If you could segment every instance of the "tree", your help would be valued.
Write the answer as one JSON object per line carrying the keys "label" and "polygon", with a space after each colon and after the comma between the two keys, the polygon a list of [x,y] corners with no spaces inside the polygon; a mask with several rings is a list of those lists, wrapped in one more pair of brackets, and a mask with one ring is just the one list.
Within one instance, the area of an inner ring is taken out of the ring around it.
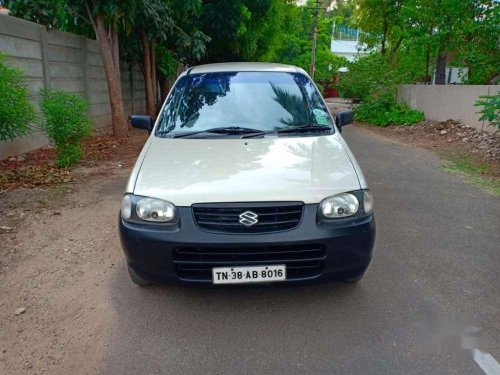
{"label": "tree", "polygon": [[380,45],[380,52],[384,54],[390,49],[391,54],[397,52],[404,38],[401,13],[403,8],[404,0],[358,0],[357,26],[365,32],[364,37],[364,41],[371,47],[375,45]]}
{"label": "tree", "polygon": [[459,22],[461,15],[463,0],[413,0],[408,3],[409,13],[413,14],[413,18],[416,22],[420,21],[420,25],[424,28],[419,31],[422,33],[428,33],[430,43],[434,48],[434,52],[436,56],[436,65],[435,84],[446,84],[446,69],[448,54],[455,49],[456,38],[454,38],[454,30]]}
{"label": "tree", "polygon": [[463,62],[467,68],[467,83],[474,84],[484,84],[489,82],[493,76],[499,72],[500,68],[500,60],[498,56],[498,26],[500,23],[500,9],[498,2],[490,0],[466,0],[461,25],[455,29],[459,41],[455,59],[457,63]]}
{"label": "tree", "polygon": [[133,2],[134,6],[130,12],[131,29],[136,32],[139,38],[142,49],[142,60],[145,89],[146,103],[146,111],[153,119],[156,117],[157,107],[157,99],[156,58],[156,48],[157,40],[165,39],[166,28],[169,27],[170,10],[166,2],[161,0],[138,0]]}
{"label": "tree", "polygon": [[167,96],[170,89],[171,84],[171,80],[176,76],[179,68],[180,62],[176,59],[171,51],[166,48],[164,44],[159,44],[156,49],[157,63],[156,65],[157,69],[157,74],[159,82],[160,92],[160,98],[161,102],[164,102]]}
{"label": "tree", "polygon": [[468,70],[467,83],[488,83],[489,79],[499,70],[498,47],[498,26],[500,19],[498,1],[492,0],[358,0],[358,9],[356,13],[356,26],[366,32],[362,34],[363,41],[371,48],[379,49],[382,54],[389,53],[391,58],[401,59],[404,53],[411,52],[415,59],[415,68],[422,69],[421,80],[430,83],[432,67],[436,69],[436,84],[446,84],[446,65],[451,62],[456,66],[466,66]]}
{"label": "tree", "polygon": [[[282,16],[282,30],[279,39],[275,41],[271,51],[265,58],[271,61],[299,66],[307,71],[311,60],[311,34],[313,27],[313,14],[311,10],[312,2],[310,1],[307,7],[300,7],[290,0],[281,10]],[[320,10],[317,37],[317,42],[315,64],[315,80],[321,88],[323,83],[331,82],[337,73],[338,69],[348,65],[348,61],[344,58],[335,55],[330,51],[331,33],[333,23],[341,17],[335,17],[333,13],[325,13],[325,6],[328,2],[323,2]]]}
{"label": "tree", "polygon": [[205,43],[211,39],[200,32],[196,25],[201,12],[202,0],[186,0],[181,2],[173,0],[135,0],[129,14],[129,29],[133,31],[124,35],[125,39],[137,37],[141,48],[146,98],[147,113],[154,118],[158,109],[158,77],[162,78],[160,84],[163,89],[163,96],[168,85],[167,81],[177,72],[178,62],[174,62],[175,58],[184,62],[198,60],[205,52]]}
{"label": "tree", "polygon": [[21,18],[47,26],[49,28],[58,28],[61,22],[62,17],[62,7],[58,4],[51,0],[39,0],[35,1],[29,0],[0,0],[0,5],[2,5],[9,9],[9,14],[16,17]]}
{"label": "tree", "polygon": [[357,4],[357,0],[339,0],[335,2],[335,9],[333,13],[334,19],[337,24],[343,24],[349,27],[355,27],[354,15]]}
{"label": "tree", "polygon": [[121,138],[126,137],[128,132],[128,127],[124,109],[121,82],[118,29],[121,21],[127,9],[127,2],[115,0],[84,0],[83,5],[85,9],[85,14],[82,9],[82,2],[78,0],[66,1],[69,12],[74,14],[89,22],[94,30],[103,62],[103,67],[105,72],[111,109],[111,113],[114,133],[115,136]]}
{"label": "tree", "polygon": [[89,22],[83,22],[73,14],[68,12],[65,1],[61,0],[0,0],[0,3],[9,9],[9,14],[13,16],[44,25],[49,29],[57,29],[85,36],[89,38],[94,38],[95,34]]}
{"label": "tree", "polygon": [[282,0],[205,0],[203,4],[203,13],[199,20],[200,30],[212,39],[208,46],[206,55],[202,58],[201,62],[250,61],[260,61],[269,56],[273,46],[280,37],[284,4]]}

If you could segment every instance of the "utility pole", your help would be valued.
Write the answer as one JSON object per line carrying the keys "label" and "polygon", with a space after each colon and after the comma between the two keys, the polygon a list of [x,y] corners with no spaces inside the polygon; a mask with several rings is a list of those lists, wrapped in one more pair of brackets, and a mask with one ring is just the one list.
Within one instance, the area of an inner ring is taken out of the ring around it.
{"label": "utility pole", "polygon": [[320,0],[316,0],[316,4],[314,16],[314,24],[313,28],[312,45],[311,58],[310,69],[309,73],[312,79],[314,79],[315,67],[316,44],[318,28],[318,21],[320,5]]}

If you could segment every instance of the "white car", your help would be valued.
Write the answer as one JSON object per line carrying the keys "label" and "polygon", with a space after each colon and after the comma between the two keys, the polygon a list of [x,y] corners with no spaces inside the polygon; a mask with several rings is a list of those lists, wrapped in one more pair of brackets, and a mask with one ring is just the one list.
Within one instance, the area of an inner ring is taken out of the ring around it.
{"label": "white car", "polygon": [[147,129],[151,134],[138,158],[128,181],[122,203],[119,224],[120,236],[132,281],[140,285],[161,282],[199,284],[229,284],[283,282],[292,283],[329,280],[359,281],[364,274],[371,260],[375,234],[372,196],[360,168],[340,133],[341,127],[352,122],[352,111],[339,112],[334,121],[320,93],[306,72],[294,66],[264,63],[223,63],[197,66],[185,71],[176,81],[154,124],[150,116],[132,115],[132,126]]}

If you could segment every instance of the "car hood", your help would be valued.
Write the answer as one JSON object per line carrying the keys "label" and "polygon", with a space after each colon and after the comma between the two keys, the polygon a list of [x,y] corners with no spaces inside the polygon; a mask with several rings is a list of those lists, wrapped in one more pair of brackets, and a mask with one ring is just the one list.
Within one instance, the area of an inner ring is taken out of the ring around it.
{"label": "car hood", "polygon": [[[360,185],[355,169],[345,149],[337,135],[313,137],[281,137],[250,139],[178,139],[151,137],[135,179],[133,190],[134,194],[168,200],[178,206],[189,206],[194,203],[225,202],[300,201],[306,203],[319,203],[323,198],[335,194],[359,189]],[[134,182],[132,175],[130,184]]]}

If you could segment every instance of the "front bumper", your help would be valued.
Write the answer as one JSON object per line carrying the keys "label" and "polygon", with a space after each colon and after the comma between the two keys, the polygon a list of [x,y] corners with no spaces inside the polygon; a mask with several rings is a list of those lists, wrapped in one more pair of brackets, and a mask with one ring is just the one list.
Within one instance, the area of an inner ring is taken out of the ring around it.
{"label": "front bumper", "polygon": [[[199,229],[194,220],[191,207],[178,207],[180,222],[178,226],[170,227],[130,223],[119,218],[119,229],[122,246],[129,267],[142,277],[153,281],[180,284],[211,284],[211,267],[281,264],[287,264],[287,282],[292,283],[350,278],[362,275],[370,263],[375,237],[375,220],[373,215],[337,223],[317,223],[317,204],[304,205],[304,210],[301,222],[295,229],[278,232],[255,234],[228,234],[214,233]],[[229,254],[222,259],[210,256],[217,253]]]}

